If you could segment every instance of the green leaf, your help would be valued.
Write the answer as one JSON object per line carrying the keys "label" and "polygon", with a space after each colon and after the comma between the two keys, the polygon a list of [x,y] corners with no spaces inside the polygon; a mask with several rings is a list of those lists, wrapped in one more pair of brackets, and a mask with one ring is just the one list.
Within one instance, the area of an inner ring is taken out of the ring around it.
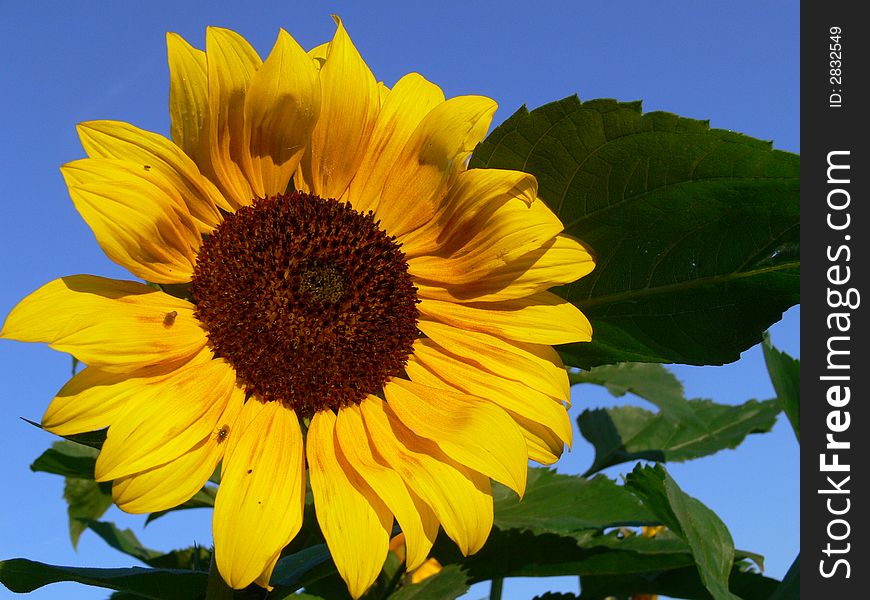
{"label": "green leaf", "polygon": [[[106,438],[107,428],[100,430],[64,436],[60,436],[67,440],[82,445],[100,450]],[[44,430],[41,424],[26,418],[19,417],[24,421],[40,429]]]}
{"label": "green leaf", "polygon": [[[613,575],[603,574],[581,576],[581,600],[601,600],[612,597],[621,599],[643,594],[659,594],[674,598],[682,598],[692,600],[710,600],[710,594],[701,581],[697,571],[693,566],[679,569],[646,573]],[[735,568],[730,572],[729,587],[744,600],[772,600],[770,596],[779,584],[776,580],[753,573],[746,573]]]}
{"label": "green leaf", "polygon": [[109,600],[141,600],[146,597],[137,594],[126,592],[113,592],[109,598]]}
{"label": "green leaf", "polygon": [[405,585],[389,596],[390,600],[454,600],[469,590],[469,586],[467,582],[468,577],[458,565],[451,565],[445,567],[437,573],[416,584]]}
{"label": "green leaf", "polygon": [[800,439],[800,361],[777,349],[772,345],[768,336],[766,336],[762,345],[764,358],[771,381],[777,394],[777,398],[789,420],[799,443]]}
{"label": "green leaf", "polygon": [[493,485],[495,527],[483,549],[471,557],[462,557],[455,545],[444,536],[439,536],[433,554],[442,564],[462,564],[473,581],[489,580],[500,577],[570,575],[598,572],[603,569],[608,573],[653,571],[693,565],[689,547],[681,540],[620,540],[615,533],[601,534],[603,530],[624,525],[658,524],[659,519],[630,492],[602,475],[590,480],[575,476],[561,475],[547,469],[530,469],[525,498],[520,502],[515,494],[502,486]]}
{"label": "green leaf", "polygon": [[87,527],[93,531],[110,546],[123,553],[133,557],[147,564],[153,559],[164,555],[161,552],[144,547],[135,535],[130,529],[121,530],[114,523],[97,521],[90,519],[80,519]]}
{"label": "green leaf", "polygon": [[599,476],[590,480],[574,476],[562,475],[545,468],[530,468],[525,495],[521,502],[513,492],[498,484],[493,485],[494,511],[494,525],[502,530],[513,529],[530,531],[534,533],[554,533],[567,536],[581,530],[654,522],[657,518],[640,503],[634,495],[607,477]]}
{"label": "green leaf", "polygon": [[268,595],[268,600],[329,600],[323,596],[306,593],[299,593],[282,588],[275,588]]}
{"label": "green leaf", "polygon": [[622,363],[592,368],[583,372],[568,372],[571,383],[591,383],[603,386],[616,396],[632,393],[658,407],[661,411],[656,414],[641,408],[626,406],[608,409],[586,410],[577,418],[581,434],[594,445],[596,454],[593,464],[584,475],[590,475],[612,465],[636,460],[667,461],[684,461],[711,454],[725,448],[735,448],[748,434],[770,431],[781,408],[775,400],[760,402],[752,400],[739,406],[721,405],[702,399],[685,400],[682,383],[662,365],[649,363]]}
{"label": "green leaf", "polygon": [[638,544],[631,542],[620,544],[613,533],[603,537],[588,530],[570,537],[551,534],[534,534],[528,531],[494,529],[483,548],[472,556],[464,557],[446,536],[439,536],[432,554],[443,564],[459,564],[466,569],[472,583],[503,577],[534,577],[590,575],[604,573],[619,574],[642,573],[693,566],[693,559],[686,544],[661,541]]}
{"label": "green leaf", "polygon": [[280,558],[276,565],[269,583],[274,586],[280,586],[297,590],[335,571],[328,548],[325,544],[318,544],[301,550],[293,554]]}
{"label": "green leaf", "polygon": [[95,463],[99,452],[93,448],[68,441],[53,442],[52,447],[44,452],[29,466],[33,472],[43,472],[61,475],[67,477],[93,480]]}
{"label": "green leaf", "polygon": [[147,562],[148,565],[155,568],[172,569],[182,569],[198,571],[208,571],[211,559],[211,553],[207,548],[197,545],[193,545],[195,546],[176,550],[150,558]]}
{"label": "green leaf", "polygon": [[136,594],[152,600],[191,600],[199,597],[204,593],[207,579],[207,573],[179,570],[138,568],[140,567],[107,569],[58,566],[18,558],[0,562],[0,582],[10,590],[19,593],[27,593],[52,583],[69,581]]}
{"label": "green leaf", "polygon": [[569,379],[572,385],[580,383],[592,383],[606,387],[611,394],[618,397],[627,393],[631,393],[657,406],[668,419],[682,421],[698,426],[702,424],[690,407],[686,406],[683,387],[678,379],[662,365],[641,363],[622,363],[615,365],[607,365],[580,372],[569,371]]}
{"label": "green leaf", "polygon": [[[95,431],[65,436],[59,436],[70,441],[99,450],[102,446],[106,438],[107,428]],[[41,424],[21,416],[20,419],[37,428],[45,431]]]}
{"label": "green leaf", "polygon": [[773,594],[769,596],[767,600],[798,600],[800,597],[800,556],[798,555],[793,562],[786,575]]}
{"label": "green leaf", "polygon": [[597,270],[575,283],[553,291],[579,306],[593,323],[593,342],[560,347],[567,364],[584,368],[615,362],[674,362],[690,364],[721,364],[738,359],[740,352],[759,342],[763,333],[787,308],[799,302],[799,156],[771,149],[771,144],[728,131],[710,129],[708,123],[661,112],[642,114],[640,104],[596,99],[582,103],[575,95],[528,112],[523,106],[476,148],[469,166],[522,170],[537,176],[540,197],[558,214],[568,233],[586,242],[597,256]]}
{"label": "green leaf", "polygon": [[640,498],[661,520],[671,531],[689,544],[702,581],[715,600],[740,600],[729,591],[728,582],[734,560],[734,546],[730,533],[716,514],[696,499],[683,492],[661,465],[649,466],[638,465],[626,478],[626,486]]}
{"label": "green leaf", "polygon": [[713,454],[725,448],[736,448],[748,434],[768,432],[775,423],[781,408],[776,400],[758,401],[752,400],[737,406],[716,404],[709,400],[694,399],[685,401],[688,408],[692,410],[700,426],[666,418],[663,413],[656,414],[638,407],[625,406],[606,409],[586,410],[577,418],[581,434],[596,447],[594,462],[584,475],[588,476],[605,468],[621,463],[639,460],[679,462]]}
{"label": "green leaf", "polygon": [[182,510],[197,508],[213,508],[217,491],[214,487],[205,486],[192,497],[183,503],[173,508],[149,514],[144,524],[147,525],[153,521],[172,512]]}
{"label": "green leaf", "polygon": [[67,510],[69,518],[69,531],[72,544],[75,549],[82,532],[87,528],[86,521],[95,520],[102,516],[112,504],[111,489],[111,483],[97,483],[92,480],[76,478],[65,478],[64,497],[68,505]]}

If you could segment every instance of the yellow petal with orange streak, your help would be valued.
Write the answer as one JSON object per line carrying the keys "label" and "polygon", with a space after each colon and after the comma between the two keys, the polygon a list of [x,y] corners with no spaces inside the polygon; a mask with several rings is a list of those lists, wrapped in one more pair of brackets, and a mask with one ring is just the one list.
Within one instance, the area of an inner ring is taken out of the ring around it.
{"label": "yellow petal with orange streak", "polygon": [[464,555],[475,553],[483,546],[491,530],[493,521],[492,491],[489,478],[452,460],[431,441],[417,436],[405,427],[380,398],[370,395],[359,404],[370,439],[374,442],[376,456],[385,464],[396,470],[406,483],[434,512],[447,534],[457,545]]}
{"label": "yellow petal with orange streak", "polygon": [[383,387],[388,406],[409,429],[419,436],[432,440],[453,460],[492,478],[509,487],[522,496],[525,489],[528,457],[523,437],[516,425],[505,412],[493,404],[468,395],[435,388],[400,378],[394,378]]}
{"label": "yellow petal with orange streak", "polygon": [[253,397],[247,401],[237,422],[238,434],[230,437],[223,464],[221,484],[216,498],[213,521],[216,563],[223,579],[234,589],[242,589],[254,581],[268,581],[278,555],[301,528],[305,493],[304,449],[301,431],[296,413],[279,402],[262,402]]}
{"label": "yellow petal with orange streak", "polygon": [[407,545],[407,568],[412,569],[421,564],[426,558],[434,543],[438,530],[438,522],[430,508],[415,497],[395,471],[378,462],[373,453],[359,408],[354,404],[341,409],[338,413],[336,421],[336,440],[351,467],[368,483],[395,516],[404,534]]}
{"label": "yellow petal with orange streak", "polygon": [[321,109],[320,116],[312,134],[310,149],[303,158],[301,168],[305,190],[325,198],[341,198],[356,173],[363,158],[376,122],[380,101],[380,94],[377,82],[350,39],[340,19],[336,18],[337,30],[328,47],[328,54],[320,69],[321,99]]}
{"label": "yellow petal with orange streak", "polygon": [[375,581],[383,566],[388,550],[393,515],[376,493],[349,464],[336,440],[336,415],[330,410],[321,410],[313,415],[308,431],[306,443],[310,480],[318,522],[338,571],[345,582],[352,597],[359,598]]}
{"label": "yellow petal with orange streak", "polygon": [[203,362],[194,361],[158,381],[153,381],[141,386],[126,402],[126,409],[109,428],[95,467],[95,481],[106,481],[137,473],[170,462],[190,450],[221,427],[220,420],[236,391],[236,373],[222,358]]}
{"label": "yellow petal with orange streak", "polygon": [[307,54],[286,31],[281,30],[270,54],[252,77],[248,88],[244,107],[250,158],[242,163],[256,197],[266,197],[284,193],[308,143],[318,118],[320,107],[320,87],[316,70]]}
{"label": "yellow petal with orange streak", "polygon": [[171,365],[188,360],[205,347],[207,338],[194,314],[194,305],[143,284],[86,275],[75,275],[61,278],[48,283],[26,297],[10,312],[0,333],[0,337],[28,342],[43,342],[57,350],[70,353],[84,363],[107,371],[124,372],[155,364]]}
{"label": "yellow petal with orange streak", "polygon": [[490,334],[517,341],[553,345],[592,340],[592,326],[583,313],[571,303],[549,292],[540,292],[527,297],[495,302],[459,303],[421,297],[417,309],[427,317],[459,328]]}

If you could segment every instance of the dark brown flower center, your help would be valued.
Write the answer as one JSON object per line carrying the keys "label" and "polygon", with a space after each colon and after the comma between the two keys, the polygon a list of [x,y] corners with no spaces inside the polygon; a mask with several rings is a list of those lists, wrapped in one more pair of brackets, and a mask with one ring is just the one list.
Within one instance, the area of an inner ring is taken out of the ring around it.
{"label": "dark brown flower center", "polygon": [[227,217],[201,245],[190,290],[197,303],[196,316],[205,326],[213,351],[233,366],[247,390],[266,400],[284,402],[304,417],[326,408],[334,409],[362,400],[366,394],[377,394],[388,379],[402,373],[417,333],[417,296],[400,246],[378,226],[371,212],[362,215],[348,204],[299,192],[259,200]]}

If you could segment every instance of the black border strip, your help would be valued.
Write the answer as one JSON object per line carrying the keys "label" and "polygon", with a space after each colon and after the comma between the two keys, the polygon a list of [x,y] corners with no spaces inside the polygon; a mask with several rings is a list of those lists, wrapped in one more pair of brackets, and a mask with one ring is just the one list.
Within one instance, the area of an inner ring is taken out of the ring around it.
{"label": "black border strip", "polygon": [[866,116],[870,106],[867,92],[869,23],[857,14],[862,2],[836,1],[801,3],[801,259],[802,265],[801,298],[801,597],[809,599],[868,597],[870,586],[870,528],[868,524],[870,477],[867,466],[870,449],[870,396],[866,346],[870,341],[866,314],[870,308],[870,290],[865,283],[870,266],[870,214],[868,144],[870,133]]}

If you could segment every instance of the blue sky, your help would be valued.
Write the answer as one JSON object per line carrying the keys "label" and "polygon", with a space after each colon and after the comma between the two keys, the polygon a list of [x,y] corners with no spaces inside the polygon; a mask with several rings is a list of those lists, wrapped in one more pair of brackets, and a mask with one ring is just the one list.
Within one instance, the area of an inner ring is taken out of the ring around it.
{"label": "blue sky", "polygon": [[[165,31],[175,31],[202,48],[206,25],[221,25],[239,31],[265,56],[282,26],[306,48],[330,39],[334,26],[328,15],[338,13],[375,75],[390,85],[408,71],[417,71],[442,86],[448,96],[473,93],[490,96],[500,104],[496,124],[525,102],[531,108],[577,92],[583,98],[643,99],[645,111],[666,110],[774,142],[776,148],[799,152],[799,2],[778,0],[683,1],[667,0],[518,2],[514,0],[463,2],[200,1],[99,2],[0,2],[0,48],[5,62],[0,74],[0,114],[4,115],[0,162],[3,215],[0,314],[4,317],[19,299],[43,283],[62,275],[85,273],[123,278],[127,275],[105,257],[70,202],[57,167],[83,155],[75,133],[75,123],[92,119],[120,119],[153,131],[168,133],[168,72],[165,56]],[[0,432],[5,454],[0,474],[7,487],[0,497],[0,558],[23,557],[50,563],[102,567],[131,565],[133,560],[107,548],[95,535],[84,533],[77,553],[70,547],[61,478],[29,472],[29,464],[53,439],[17,418],[39,419],[47,403],[69,376],[70,358],[43,347],[0,341],[0,372],[6,385],[0,407]],[[669,468],[680,485],[719,513],[731,530],[738,547],[766,554],[768,575],[782,578],[799,547],[798,447],[783,417],[771,434],[751,437],[740,449]],[[773,396],[757,347],[736,363],[722,368],[674,367],[691,397],[708,397],[727,404]],[[134,530],[147,546],[167,550],[193,543],[210,544],[209,512],[201,510],[164,518],[143,529],[143,520],[112,509],[106,517]],[[504,598],[526,598],[547,589],[577,591],[574,577],[551,581],[507,582]],[[796,356],[799,344],[799,310],[793,308],[772,331],[774,344]],[[108,591],[60,583],[33,593],[31,598],[107,598]],[[591,450],[578,434],[573,451],[558,466],[562,472],[583,472],[591,460]],[[604,392],[585,385],[574,390],[574,416],[584,408],[614,403]],[[486,588],[475,588],[470,597],[484,597]],[[614,477],[627,470],[616,466],[607,473]]]}

